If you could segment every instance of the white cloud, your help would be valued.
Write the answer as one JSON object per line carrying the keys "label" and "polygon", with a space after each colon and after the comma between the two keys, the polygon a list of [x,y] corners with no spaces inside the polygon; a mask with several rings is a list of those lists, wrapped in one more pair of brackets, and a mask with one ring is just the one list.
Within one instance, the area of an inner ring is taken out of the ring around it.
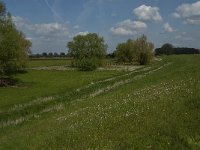
{"label": "white cloud", "polygon": [[75,35],[86,35],[90,33],[87,31],[83,31],[85,32],[79,32]]}
{"label": "white cloud", "polygon": [[27,39],[29,39],[32,41],[32,45],[33,53],[37,51],[38,53],[41,50],[51,51],[62,50],[62,51],[66,49],[66,41],[69,39],[70,35],[70,31],[69,27],[65,24],[56,23],[56,22],[49,23],[45,23],[35,24],[29,21],[28,19],[20,17],[21,16],[16,16],[12,17],[14,22],[18,29],[24,32],[27,37],[32,37]]}
{"label": "white cloud", "polygon": [[186,24],[200,25],[200,19],[187,19],[183,22]]}
{"label": "white cloud", "polygon": [[164,31],[169,33],[170,32],[174,32],[174,29],[171,27],[169,23],[166,23],[163,25]]}
{"label": "white cloud", "polygon": [[153,22],[157,22],[162,20],[162,18],[159,12],[159,8],[158,7],[154,7],[143,5],[142,5],[138,7],[133,10],[133,12],[137,17],[139,20]]}
{"label": "white cloud", "polygon": [[181,17],[179,13],[175,12],[171,15],[175,18],[180,18]]}
{"label": "white cloud", "polygon": [[199,18],[200,14],[200,1],[195,2],[197,3],[187,4],[183,4],[179,6],[177,7],[179,8],[177,8],[175,13],[173,13],[173,16],[177,18],[183,18],[194,17],[198,16]]}
{"label": "white cloud", "polygon": [[121,35],[126,36],[124,35],[130,36],[128,35],[133,35],[137,34],[137,32],[143,29],[147,28],[147,26],[144,22],[140,21],[131,21],[130,19],[126,19],[128,20],[125,20],[121,22],[117,23],[115,27],[111,27],[110,31],[114,34],[117,35]]}
{"label": "white cloud", "polygon": [[113,34],[118,35],[124,35],[122,36],[132,35],[136,34],[136,30],[135,32],[121,27],[117,27],[115,28],[113,27],[110,29]]}
{"label": "white cloud", "polygon": [[122,27],[128,29],[140,29],[147,28],[147,26],[144,22],[140,21],[131,21],[130,19],[126,19],[128,20],[125,20],[121,22],[118,23],[117,26]]}
{"label": "white cloud", "polygon": [[49,23],[47,24],[34,24],[28,27],[30,27],[29,29],[36,32],[38,34],[47,34],[62,35],[67,35],[69,34],[69,30],[65,25],[57,23]]}
{"label": "white cloud", "polygon": [[190,4],[183,4],[177,7],[175,12],[173,13],[173,17],[178,18],[184,19],[184,24],[188,24],[199,25],[200,23],[200,1],[197,1],[197,2]]}
{"label": "white cloud", "polygon": [[63,24],[55,23],[50,23],[34,24],[28,21],[28,19],[25,19],[21,17],[17,16],[15,17],[14,15],[13,20],[14,22],[19,29],[23,31],[25,30],[37,35],[46,35],[53,36],[51,35],[58,36],[68,36],[69,34],[69,30],[67,26]]}
{"label": "white cloud", "polygon": [[25,18],[23,18],[19,16],[12,16],[12,19],[16,26],[21,29],[22,28],[23,29],[24,28],[28,28],[30,23],[29,24],[29,20]]}

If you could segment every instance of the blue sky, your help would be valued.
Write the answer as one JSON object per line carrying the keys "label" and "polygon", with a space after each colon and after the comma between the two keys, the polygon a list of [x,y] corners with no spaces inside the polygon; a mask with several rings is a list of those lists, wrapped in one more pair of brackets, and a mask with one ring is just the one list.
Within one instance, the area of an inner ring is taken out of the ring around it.
{"label": "blue sky", "polygon": [[147,36],[149,40],[155,44],[155,47],[159,47],[165,43],[171,43],[175,46],[180,46],[200,48],[199,38],[200,40],[200,1],[194,0],[4,0],[8,10],[13,15],[13,19],[18,29],[23,31],[28,39],[32,41],[32,53],[53,52],[67,52],[66,44],[75,36],[79,34],[86,34],[90,32],[94,32],[104,37],[105,40],[109,47],[107,52],[111,52],[114,50],[118,43],[123,42],[130,38],[135,39],[143,34]]}

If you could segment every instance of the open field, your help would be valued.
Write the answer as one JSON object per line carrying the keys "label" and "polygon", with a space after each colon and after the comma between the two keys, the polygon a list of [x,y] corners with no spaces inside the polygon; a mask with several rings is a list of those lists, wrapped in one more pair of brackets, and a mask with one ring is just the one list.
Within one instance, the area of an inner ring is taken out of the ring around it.
{"label": "open field", "polygon": [[54,59],[48,58],[50,59],[45,58],[47,59],[30,59],[28,63],[28,66],[29,68],[38,67],[54,66],[67,66],[71,64],[71,60],[69,59],[61,59],[63,58]]}
{"label": "open field", "polygon": [[[29,70],[27,74],[21,74],[16,77],[20,79],[20,84],[16,87],[4,88],[0,88],[0,149],[102,149],[200,149],[200,66],[200,59],[199,55],[192,55],[190,56],[183,55],[179,56],[162,57],[162,61],[155,61],[150,65],[130,71],[112,70],[106,70],[90,72],[66,71],[44,70]],[[48,62],[45,66],[42,60],[39,62],[33,62],[29,67],[52,66],[64,65],[66,62]]]}

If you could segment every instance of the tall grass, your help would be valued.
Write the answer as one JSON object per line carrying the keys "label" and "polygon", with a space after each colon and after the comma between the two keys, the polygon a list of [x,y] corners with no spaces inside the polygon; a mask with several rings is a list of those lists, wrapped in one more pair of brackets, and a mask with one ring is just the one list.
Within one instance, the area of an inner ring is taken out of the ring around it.
{"label": "tall grass", "polygon": [[[199,108],[200,72],[199,66],[200,62],[199,56],[186,56],[178,56],[162,57],[162,62],[156,62],[151,65],[132,72],[127,72],[118,76],[105,78],[80,87],[68,95],[54,99],[54,103],[49,103],[48,99],[43,103],[33,103],[33,112],[26,112],[25,107],[11,111],[3,115],[4,119],[14,117],[17,110],[22,118],[18,118],[14,124],[4,127],[0,129],[0,149],[93,149],[200,149],[200,112]],[[38,109],[44,104],[51,106],[44,109]],[[90,95],[98,92],[98,94],[92,96]],[[34,117],[27,117],[34,114]],[[22,120],[24,116],[27,120]]]}

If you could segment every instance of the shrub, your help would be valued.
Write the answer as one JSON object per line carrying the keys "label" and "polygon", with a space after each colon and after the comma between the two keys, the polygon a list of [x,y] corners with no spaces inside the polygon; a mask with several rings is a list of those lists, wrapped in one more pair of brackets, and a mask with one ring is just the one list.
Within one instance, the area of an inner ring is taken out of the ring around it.
{"label": "shrub", "polygon": [[135,53],[134,52],[134,41],[130,39],[125,43],[122,43],[118,44],[118,45],[115,52],[116,57],[118,62],[128,63],[132,63],[134,58]]}
{"label": "shrub", "polygon": [[95,70],[100,64],[101,60],[102,59],[106,56],[106,52],[107,46],[104,42],[104,41],[103,37],[99,37],[96,33],[90,33],[86,35],[78,35],[72,39],[74,40],[69,42],[68,42],[67,46],[69,49],[69,54],[74,57],[74,60],[72,65],[75,67],[77,67],[81,70],[87,71],[91,70]]}
{"label": "shrub", "polygon": [[82,58],[84,59],[79,59],[74,61],[73,64],[73,66],[78,68],[79,70],[84,71],[92,71],[98,68],[101,64],[100,60],[96,58]]}
{"label": "shrub", "polygon": [[153,52],[154,44],[150,42],[147,41],[147,37],[143,35],[143,36],[139,38],[134,42],[134,46],[136,55],[135,60],[137,62],[141,65],[145,65],[148,64],[151,60],[153,56]]}
{"label": "shrub", "polygon": [[140,64],[140,65],[144,65],[149,63],[152,58],[153,54],[153,50],[154,46],[153,43],[147,41],[146,35],[145,37],[143,34],[143,36],[135,40],[130,40],[130,39],[125,43],[118,44],[118,45],[115,52],[116,57],[118,62],[131,63],[136,62]]}

